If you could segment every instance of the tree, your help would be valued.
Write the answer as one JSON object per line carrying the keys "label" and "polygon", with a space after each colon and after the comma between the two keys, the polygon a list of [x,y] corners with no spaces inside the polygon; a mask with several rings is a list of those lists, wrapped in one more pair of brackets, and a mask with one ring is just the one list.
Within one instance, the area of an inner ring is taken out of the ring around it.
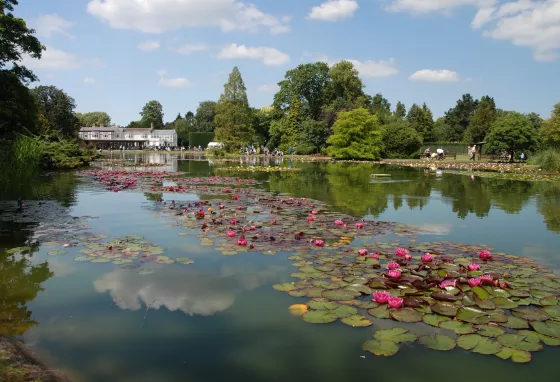
{"label": "tree", "polygon": [[452,135],[452,130],[450,126],[446,124],[445,119],[444,117],[440,117],[435,121],[434,126],[434,138],[436,142],[446,142],[450,140],[450,136]]}
{"label": "tree", "polygon": [[435,140],[434,129],[434,125],[433,116],[431,111],[424,102],[422,107],[418,106],[417,104],[413,104],[410,109],[407,115],[406,120],[414,130],[416,130],[421,136],[425,142],[429,142]]}
{"label": "tree", "polygon": [[510,155],[510,161],[513,162],[515,157],[515,153],[521,150],[531,150],[535,149],[538,143],[537,135],[530,121],[522,113],[513,113],[499,118],[491,125],[491,130],[486,140],[488,151],[496,153],[502,151],[507,151]]}
{"label": "tree", "polygon": [[217,103],[214,101],[204,101],[200,102],[195,115],[195,123],[196,127],[199,132],[213,132],[215,129],[214,121],[216,114],[216,109]]}
{"label": "tree", "polygon": [[274,106],[278,109],[283,110],[285,113],[289,108],[294,97],[298,98],[302,104],[302,111],[305,115],[317,120],[320,116],[322,107],[330,103],[328,88],[331,79],[329,66],[326,63],[320,62],[303,64],[294,69],[288,71],[285,75],[285,79],[278,84],[280,88],[278,92],[274,95]]}
{"label": "tree", "polygon": [[17,0],[0,0],[0,70],[9,72],[15,75],[18,79],[24,83],[32,82],[37,80],[34,74],[24,66],[21,65],[23,55],[27,54],[31,57],[37,59],[41,58],[42,52],[45,48],[34,35],[35,31],[33,29],[29,29],[23,19],[14,17],[12,13],[14,10],[14,6],[19,4]]}
{"label": "tree", "polygon": [[[196,122],[194,113],[190,111],[188,111],[185,115],[184,119],[187,124],[192,127],[195,127]],[[180,114],[179,115],[180,117]]]}
{"label": "tree", "polygon": [[369,109],[371,113],[377,115],[380,122],[383,124],[388,122],[390,118],[391,114],[391,105],[387,99],[383,97],[382,93],[377,93],[371,100],[371,104],[369,105]]}
{"label": "tree", "polygon": [[163,129],[164,125],[163,118],[163,108],[160,102],[153,100],[146,103],[141,112],[140,111],[142,125],[149,127],[153,126],[156,129]]}
{"label": "tree", "polygon": [[404,104],[399,101],[398,101],[394,112],[393,114],[396,119],[400,120],[404,120],[406,116],[406,108]]}
{"label": "tree", "polygon": [[330,69],[331,82],[327,83],[327,99],[332,99],[335,105],[335,110],[339,110],[343,108],[352,108],[365,106],[367,98],[363,90],[365,86],[359,76],[359,73],[351,62],[347,61],[342,61],[333,65]]}
{"label": "tree", "polygon": [[37,132],[36,126],[37,114],[37,106],[34,98],[27,87],[23,85],[15,74],[5,70],[0,70],[0,137],[9,137],[15,133],[22,133],[29,132],[33,133]]}
{"label": "tree", "polygon": [[483,141],[490,129],[490,127],[496,118],[496,106],[493,98],[484,95],[481,99],[473,115],[470,120],[465,136],[465,140],[472,144],[478,143]]}
{"label": "tree", "polygon": [[288,151],[289,147],[295,147],[300,140],[301,132],[301,123],[302,119],[301,110],[301,104],[298,98],[294,96],[294,100],[292,100],[290,109],[287,116],[287,123],[285,126],[286,128],[281,137],[279,150],[283,151]]}
{"label": "tree", "polygon": [[554,106],[552,114],[549,120],[544,121],[540,130],[540,134],[545,144],[546,144],[552,147],[560,148],[560,102]]}
{"label": "tree", "polygon": [[258,144],[263,145],[269,141],[270,137],[270,132],[271,124],[273,120],[273,115],[272,108],[268,107],[264,107],[260,109],[251,108],[251,123],[252,127],[255,132],[257,141]]}
{"label": "tree", "polygon": [[382,137],[384,149],[383,154],[384,157],[393,158],[409,158],[412,154],[417,153],[423,142],[422,137],[407,121],[399,121],[401,120],[387,124],[382,127]]}
{"label": "tree", "polygon": [[189,144],[189,133],[194,131],[194,126],[188,123],[188,121],[184,118],[180,118],[182,119],[177,120],[172,124],[172,128],[176,131],[178,138],[178,144],[186,146]]}
{"label": "tree", "polygon": [[41,133],[52,135],[59,135],[69,137],[75,137],[79,129],[79,121],[74,113],[75,105],[74,99],[61,90],[53,86],[39,86],[31,91],[37,103],[40,117],[46,125],[40,128]]}
{"label": "tree", "polygon": [[445,114],[445,121],[448,126],[450,126],[450,136],[447,138],[451,141],[462,141],[465,133],[469,125],[470,119],[473,115],[478,105],[478,101],[473,99],[473,98],[469,93],[463,95],[461,99],[457,101],[457,103],[455,107],[448,110]]}
{"label": "tree", "polygon": [[326,124],[322,121],[317,121],[310,119],[306,119],[301,124],[301,144],[297,144],[297,153],[302,155],[320,153],[325,146],[330,132]]}
{"label": "tree", "polygon": [[359,108],[348,112],[339,112],[338,118],[333,127],[333,133],[327,141],[328,146],[326,150],[330,156],[341,159],[366,159],[375,160],[380,158],[382,143],[379,120],[376,115],[371,115],[367,109],[363,108]]}
{"label": "tree", "polygon": [[539,114],[532,112],[526,115],[527,117],[531,122],[533,126],[536,130],[540,130],[543,120],[540,116]]}
{"label": "tree", "polygon": [[230,74],[228,81],[224,86],[224,91],[220,98],[216,108],[215,125],[215,140],[224,143],[228,152],[240,146],[253,143],[255,133],[251,125],[251,118],[246,89],[239,68],[235,67]]}
{"label": "tree", "polygon": [[96,126],[109,126],[111,123],[111,119],[109,115],[105,112],[90,112],[86,113],[76,113],[76,117],[78,118],[79,123],[81,127]]}

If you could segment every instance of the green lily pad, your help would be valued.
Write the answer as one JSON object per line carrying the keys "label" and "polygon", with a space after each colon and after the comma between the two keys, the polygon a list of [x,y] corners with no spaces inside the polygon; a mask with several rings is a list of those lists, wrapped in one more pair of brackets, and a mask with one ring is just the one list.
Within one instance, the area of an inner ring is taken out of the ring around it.
{"label": "green lily pad", "polygon": [[458,346],[463,349],[468,350],[470,350],[476,347],[483,339],[484,338],[477,334],[465,334],[467,335],[462,335],[458,337],[456,341]]}
{"label": "green lily pad", "polygon": [[377,318],[383,319],[387,319],[391,317],[387,308],[387,305],[381,305],[377,307],[370,309],[367,310],[369,314]]}
{"label": "green lily pad", "polygon": [[411,308],[402,308],[400,309],[393,309],[389,310],[389,315],[395,320],[401,322],[407,322],[409,323],[422,321],[423,314]]}
{"label": "green lily pad", "polygon": [[359,296],[360,294],[359,292],[340,289],[336,289],[338,290],[329,290],[322,292],[322,297],[327,298],[331,300],[338,301],[346,301],[353,300],[354,298]]}
{"label": "green lily pad", "polygon": [[4,251],[8,254],[17,254],[28,251],[31,251],[31,247],[17,247]]}
{"label": "green lily pad", "polygon": [[429,307],[433,310],[432,311],[438,314],[445,316],[452,317],[456,316],[458,310],[458,306],[449,303],[439,302],[437,303],[432,305]]}
{"label": "green lily pad", "polygon": [[273,285],[273,288],[276,290],[284,292],[288,292],[297,289],[295,285],[292,283],[286,283],[282,284],[277,284]]}
{"label": "green lily pad", "polygon": [[473,333],[473,325],[470,323],[464,323],[460,321],[456,321],[452,320],[450,321],[445,321],[440,323],[439,327],[445,329],[451,330],[455,332],[457,334],[466,334]]}
{"label": "green lily pad", "polygon": [[558,304],[558,299],[554,296],[546,296],[548,297],[541,298],[539,301],[542,306],[557,306]]}
{"label": "green lily pad", "polygon": [[358,312],[359,311],[355,308],[351,306],[346,305],[342,305],[331,311],[331,312],[335,314],[340,318],[343,318],[353,316],[357,314]]}
{"label": "green lily pad", "polygon": [[482,299],[480,298],[476,295],[474,295],[474,301],[476,305],[482,309],[495,309],[496,307],[495,303],[491,300],[487,299]]}
{"label": "green lily pad", "polygon": [[456,343],[454,339],[445,335],[440,334],[436,332],[435,337],[429,336],[421,336],[418,338],[419,342],[429,348],[434,350],[447,351],[454,349],[456,345]]}
{"label": "green lily pad", "polygon": [[304,289],[300,290],[292,290],[288,292],[289,295],[293,297],[306,297],[307,295],[307,291]]}
{"label": "green lily pad", "polygon": [[319,298],[321,299],[314,299],[310,300],[307,304],[311,309],[318,310],[331,310],[335,309],[339,306],[338,304],[327,299]]}
{"label": "green lily pad", "polygon": [[550,320],[545,322],[534,321],[530,322],[530,324],[534,330],[543,335],[551,337],[560,339],[560,324]]}
{"label": "green lily pad", "polygon": [[478,329],[477,334],[487,337],[496,337],[500,335],[504,334],[504,330],[500,329],[500,328],[488,325],[478,325],[477,324],[476,329]]}
{"label": "green lily pad", "polygon": [[326,310],[319,310],[315,311],[309,311],[303,315],[304,321],[315,324],[323,324],[335,322],[339,318],[336,314]]}
{"label": "green lily pad", "polygon": [[143,269],[139,271],[136,273],[139,275],[149,275],[154,273],[157,271],[154,269]]}
{"label": "green lily pad", "polygon": [[456,317],[459,320],[476,324],[480,324],[489,322],[489,319],[485,321],[484,317],[487,313],[479,309],[472,307],[462,307],[458,309]]}
{"label": "green lily pad", "polygon": [[483,339],[479,341],[477,345],[472,349],[473,352],[486,355],[496,354],[497,353],[501,350],[502,346],[499,342],[494,341],[488,338],[483,338]]}
{"label": "green lily pad", "polygon": [[503,297],[497,297],[493,299],[492,300],[497,308],[508,309],[512,309],[518,307],[518,304],[511,300],[507,298]]}
{"label": "green lily pad", "polygon": [[495,355],[504,360],[510,359],[514,362],[519,363],[527,363],[531,361],[531,355],[529,352],[506,347],[503,347],[499,352],[495,354]]}
{"label": "green lily pad", "polygon": [[544,335],[540,333],[538,333],[540,340],[545,344],[549,346],[560,346],[560,338],[555,338]]}
{"label": "green lily pad", "polygon": [[90,261],[93,263],[104,263],[111,262],[111,259],[101,257],[97,257]]}
{"label": "green lily pad", "polygon": [[53,250],[48,252],[48,255],[54,256],[68,253],[68,251],[66,250]]}
{"label": "green lily pad", "polygon": [[512,310],[512,314],[517,317],[530,321],[545,321],[550,318],[549,314],[545,311],[540,309],[534,308],[516,308]]}
{"label": "green lily pad", "polygon": [[377,356],[392,356],[396,354],[400,348],[398,346],[395,342],[387,341],[369,340],[364,342],[362,346],[363,350],[372,353]]}
{"label": "green lily pad", "polygon": [[542,350],[542,346],[538,343],[530,342],[525,341],[525,336],[518,334],[511,334],[507,333],[497,337],[497,341],[504,346],[510,348],[519,350],[532,351],[538,351]]}
{"label": "green lily pad", "polygon": [[183,265],[189,265],[194,263],[194,260],[188,258],[184,258],[180,257],[182,258],[177,258],[175,259],[176,263]]}
{"label": "green lily pad", "polygon": [[377,330],[374,334],[374,338],[380,341],[388,341],[396,343],[412,342],[416,341],[417,337],[415,334],[410,333],[407,329],[399,328],[393,328],[391,329],[383,329]]}
{"label": "green lily pad", "polygon": [[525,341],[534,343],[538,343],[541,341],[539,333],[535,332],[536,331],[525,330],[521,330],[517,332],[519,333],[518,334],[523,336],[525,337]]}
{"label": "green lily pad", "polygon": [[440,323],[443,322],[451,320],[452,319],[448,317],[435,314],[425,314],[422,318],[423,322],[427,324],[438,328]]}
{"label": "green lily pad", "polygon": [[358,315],[353,315],[355,316],[345,317],[341,319],[341,322],[347,325],[354,327],[365,327],[370,326],[374,323],[366,318],[366,317]]}
{"label": "green lily pad", "polygon": [[560,318],[560,306],[547,306],[541,309],[548,314],[552,319]]}
{"label": "green lily pad", "polygon": [[479,286],[475,287],[473,287],[472,290],[480,299],[490,299],[491,297],[491,295],[483,288]]}
{"label": "green lily pad", "polygon": [[513,316],[509,316],[506,318],[508,318],[507,322],[503,323],[500,323],[500,325],[508,328],[515,329],[528,329],[529,325],[527,321],[523,319]]}
{"label": "green lily pad", "polygon": [[93,257],[91,256],[78,256],[74,258],[74,261],[83,262],[89,262],[93,260]]}

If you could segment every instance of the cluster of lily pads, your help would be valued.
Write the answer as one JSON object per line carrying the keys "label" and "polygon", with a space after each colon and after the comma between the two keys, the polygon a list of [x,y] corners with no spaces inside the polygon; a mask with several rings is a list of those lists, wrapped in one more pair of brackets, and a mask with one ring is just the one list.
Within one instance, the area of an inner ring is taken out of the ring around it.
{"label": "cluster of lily pads", "polygon": [[302,170],[299,168],[292,167],[270,166],[236,166],[232,167],[217,167],[216,170],[223,171],[249,172],[296,172]]}
{"label": "cluster of lily pads", "polygon": [[156,171],[151,172],[141,171],[113,170],[86,170],[78,173],[78,175],[96,182],[102,184],[105,188],[107,190],[116,192],[128,189],[134,189],[138,187],[139,183],[148,183],[161,182],[166,176],[175,176],[181,174],[176,172]]}
{"label": "cluster of lily pads", "polygon": [[397,353],[400,343],[417,341],[428,348],[436,350],[453,350],[456,346],[476,353],[493,355],[516,362],[530,362],[532,352],[543,350],[543,345],[560,346],[560,282],[546,266],[536,264],[534,260],[500,253],[491,254],[488,247],[472,245],[463,246],[446,242],[411,245],[407,248],[398,248],[385,244],[373,250],[363,249],[345,253],[321,250],[299,253],[289,257],[300,270],[290,275],[300,281],[274,285],[275,290],[287,292],[294,297],[309,297],[308,303],[293,305],[290,310],[310,323],[330,323],[341,319],[342,323],[356,327],[371,326],[376,319],[388,319],[399,322],[424,324],[441,329],[432,336],[418,336],[411,331],[401,328],[375,331],[373,339],[363,343],[363,349],[376,355],[389,356]]}

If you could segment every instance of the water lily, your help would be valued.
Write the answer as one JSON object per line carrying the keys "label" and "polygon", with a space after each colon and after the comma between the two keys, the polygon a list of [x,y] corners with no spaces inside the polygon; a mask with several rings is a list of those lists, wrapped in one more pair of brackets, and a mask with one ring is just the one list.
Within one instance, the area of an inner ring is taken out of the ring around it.
{"label": "water lily", "polygon": [[236,236],[236,233],[233,231],[228,231],[227,233],[227,237],[230,237],[231,238]]}
{"label": "water lily", "polygon": [[479,254],[480,259],[483,260],[490,260],[492,257],[491,253],[488,251],[481,251]]}
{"label": "water lily", "polygon": [[392,262],[387,264],[387,269],[392,270],[400,268],[400,265],[398,263]]}
{"label": "water lily", "polygon": [[456,287],[456,280],[446,280],[442,282],[441,282],[439,286],[442,289],[444,289],[448,287]]}
{"label": "water lily", "polygon": [[421,258],[422,262],[427,263],[429,263],[433,261],[433,256],[432,256],[428,253],[424,254]]}
{"label": "water lily", "polygon": [[237,206],[237,208],[236,206],[237,210],[241,210],[244,208],[241,206]]}
{"label": "water lily", "polygon": [[493,280],[493,277],[489,275],[482,275],[484,276],[480,276],[480,279],[483,284],[492,284]]}
{"label": "water lily", "polygon": [[224,205],[220,204],[219,207],[219,209],[223,209],[226,207]]}
{"label": "water lily", "polygon": [[387,276],[390,278],[395,279],[399,279],[401,276],[401,272],[398,270],[390,270],[387,272]]}
{"label": "water lily", "polygon": [[233,219],[231,220],[230,221],[231,226],[232,225],[236,225],[237,223],[237,221]]}
{"label": "water lily", "polygon": [[246,246],[247,244],[247,242],[243,234],[238,240],[237,243],[240,246]]}
{"label": "water lily", "polygon": [[360,230],[364,228],[364,224],[359,222],[360,223],[356,223],[356,229]]}
{"label": "water lily", "polygon": [[483,281],[479,278],[470,278],[468,281],[469,286],[474,287],[480,286],[482,282]]}
{"label": "water lily", "polygon": [[409,261],[413,258],[412,257],[411,255],[407,253],[405,256],[405,260],[408,261]]}
{"label": "water lily", "polygon": [[360,249],[359,251],[358,249],[358,253],[360,256],[364,256],[367,255],[368,251],[367,249]]}
{"label": "water lily", "polygon": [[380,304],[384,304],[388,302],[388,301],[392,296],[389,292],[383,291],[378,291],[373,294],[373,300],[378,303]]}
{"label": "water lily", "polygon": [[316,220],[315,219],[313,216],[308,216],[307,219],[308,222],[312,222]]}
{"label": "water lily", "polygon": [[370,256],[372,258],[379,259],[380,257],[378,253],[371,253]]}
{"label": "water lily", "polygon": [[253,231],[257,229],[257,227],[253,225],[251,227],[250,225],[250,230]]}
{"label": "water lily", "polygon": [[336,220],[334,221],[335,225],[340,226],[344,225],[344,222],[341,220]]}
{"label": "water lily", "polygon": [[404,301],[402,298],[394,296],[389,298],[387,303],[389,308],[398,309],[402,307],[404,302]]}
{"label": "water lily", "polygon": [[325,241],[321,240],[318,239],[314,241],[314,245],[318,246],[319,247],[323,247],[325,243],[323,242]]}
{"label": "water lily", "polygon": [[402,248],[398,248],[395,252],[395,255],[401,257],[405,257],[408,252],[406,249]]}
{"label": "water lily", "polygon": [[475,263],[472,263],[468,265],[469,272],[470,271],[476,271],[480,270],[480,265]]}

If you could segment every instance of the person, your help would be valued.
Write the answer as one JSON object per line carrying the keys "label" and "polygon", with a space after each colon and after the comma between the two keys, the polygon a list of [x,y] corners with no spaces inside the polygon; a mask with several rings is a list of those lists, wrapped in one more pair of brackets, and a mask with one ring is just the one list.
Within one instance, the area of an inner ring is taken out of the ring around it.
{"label": "person", "polygon": [[424,153],[425,156],[427,160],[429,160],[431,156],[431,152],[430,147],[427,147]]}
{"label": "person", "polygon": [[476,144],[472,146],[471,155],[470,160],[471,160],[475,161],[476,159]]}
{"label": "person", "polygon": [[438,158],[439,159],[443,159],[444,155],[444,151],[441,147],[436,150],[436,151]]}
{"label": "person", "polygon": [[289,150],[289,155],[292,155],[293,149],[291,145],[288,150]]}
{"label": "person", "polygon": [[523,151],[520,156],[521,161],[525,161],[526,159],[526,157]]}

